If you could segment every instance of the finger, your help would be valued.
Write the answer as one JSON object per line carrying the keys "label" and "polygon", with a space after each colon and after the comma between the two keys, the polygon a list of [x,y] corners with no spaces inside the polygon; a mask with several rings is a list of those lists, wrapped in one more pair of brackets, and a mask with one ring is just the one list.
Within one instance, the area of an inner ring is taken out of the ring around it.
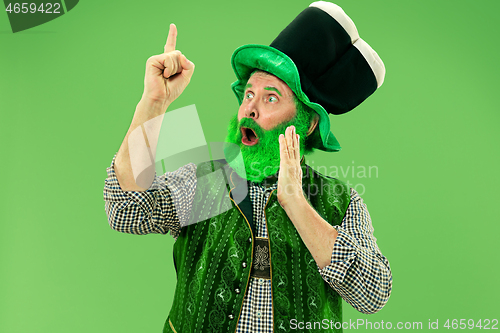
{"label": "finger", "polygon": [[296,130],[295,126],[293,126],[291,135],[292,145],[292,151],[291,158],[295,160],[297,156],[297,148],[298,146],[297,141],[297,137]]}
{"label": "finger", "polygon": [[181,55],[180,51],[176,51],[168,54],[165,54],[161,55],[164,56],[163,63],[164,68],[163,73],[164,78],[168,78],[182,71],[182,67],[180,63],[180,55]]}
{"label": "finger", "polygon": [[280,170],[279,175],[286,178],[286,177],[288,173],[288,166],[287,168],[289,157],[288,148],[286,138],[286,130],[285,132],[285,136],[284,134],[280,134],[279,138],[280,146]]}
{"label": "finger", "polygon": [[285,136],[282,134],[280,134],[279,137],[280,155],[280,162],[284,162],[285,161],[287,157],[286,146]]}
{"label": "finger", "polygon": [[166,59],[169,57],[164,54],[163,54],[152,56],[147,60],[146,65],[146,75],[163,75],[165,68],[165,64],[169,62]]}
{"label": "finger", "polygon": [[296,134],[296,147],[295,152],[296,156],[296,160],[300,165],[300,135],[298,134]]}
{"label": "finger", "polygon": [[168,35],[166,43],[164,47],[164,53],[167,53],[175,50],[176,45],[177,31],[176,25],[172,23],[170,26]]}
{"label": "finger", "polygon": [[171,74],[168,78],[169,82],[174,85],[186,86],[190,81],[194,71],[194,64],[178,51],[174,52],[179,52],[179,56],[177,60],[177,69],[175,73]]}
{"label": "finger", "polygon": [[286,131],[286,134],[288,153],[289,158],[293,158],[293,139],[292,134],[293,130],[293,126],[289,126]]}
{"label": "finger", "polygon": [[180,61],[183,71],[182,69],[182,74],[188,78],[192,78],[191,77],[194,71],[195,66],[194,63],[189,60],[188,60],[186,56],[182,54],[180,57]]}

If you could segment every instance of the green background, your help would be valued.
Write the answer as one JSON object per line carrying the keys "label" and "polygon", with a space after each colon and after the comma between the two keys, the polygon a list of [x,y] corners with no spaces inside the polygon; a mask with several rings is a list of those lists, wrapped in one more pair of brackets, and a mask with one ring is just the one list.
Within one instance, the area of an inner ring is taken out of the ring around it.
{"label": "green background", "polygon": [[[310,2],[306,1],[150,1],[134,2],[85,0],[64,16],[29,30],[12,34],[5,11],[0,14],[1,203],[0,208],[0,332],[73,332],[160,332],[172,302],[176,281],[172,260],[172,237],[159,235],[133,236],[112,231],[108,225],[102,195],[106,170],[121,143],[142,93],[145,62],[149,56],[162,53],[170,22],[176,23],[179,31],[177,47],[197,65],[191,84],[170,109],[196,104],[207,141],[223,141],[228,118],[237,111],[237,101],[229,87],[234,78],[229,62],[233,49],[248,43],[268,44]],[[338,153],[315,152],[308,160],[315,166],[378,166],[378,177],[363,178],[350,174],[339,178],[364,186],[363,198],[370,211],[379,247],[390,262],[394,279],[392,296],[385,308],[375,315],[362,315],[345,303],[343,319],[393,322],[422,321],[426,330],[429,319],[442,325],[446,319],[500,319],[498,221],[499,110],[496,97],[499,86],[498,1],[354,1],[336,1],[356,23],[361,36],[378,52],[388,69],[384,86],[353,112],[332,118],[333,131],[344,149]]]}

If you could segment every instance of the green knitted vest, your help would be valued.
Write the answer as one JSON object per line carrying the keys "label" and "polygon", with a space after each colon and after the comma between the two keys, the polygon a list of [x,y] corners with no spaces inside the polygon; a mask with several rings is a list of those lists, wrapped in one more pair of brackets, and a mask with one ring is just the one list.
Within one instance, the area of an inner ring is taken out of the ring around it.
{"label": "green knitted vest", "polygon": [[[174,259],[178,281],[171,310],[163,331],[180,333],[197,332],[235,332],[242,307],[243,300],[249,281],[252,264],[254,239],[251,206],[245,190],[246,181],[240,178],[221,161],[212,161],[197,166],[197,187],[190,219],[197,222],[184,227],[174,245]],[[316,263],[290,220],[278,202],[274,190],[265,206],[265,213],[270,246],[272,293],[274,332],[291,332],[291,322],[321,322],[325,319],[342,323],[341,297],[320,277]],[[336,179],[325,177],[304,164],[303,191],[310,203],[322,217],[332,225],[340,225],[350,200],[350,190],[347,185]],[[303,332],[342,332],[317,326]],[[240,196],[246,196],[243,202]]]}

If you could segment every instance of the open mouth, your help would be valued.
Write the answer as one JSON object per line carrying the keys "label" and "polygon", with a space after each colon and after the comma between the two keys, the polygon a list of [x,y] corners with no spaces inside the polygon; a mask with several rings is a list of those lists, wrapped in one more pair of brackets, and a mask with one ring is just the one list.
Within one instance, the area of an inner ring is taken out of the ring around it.
{"label": "open mouth", "polygon": [[245,127],[241,127],[242,138],[241,142],[245,145],[250,146],[252,146],[258,143],[259,139],[256,134],[252,129]]}

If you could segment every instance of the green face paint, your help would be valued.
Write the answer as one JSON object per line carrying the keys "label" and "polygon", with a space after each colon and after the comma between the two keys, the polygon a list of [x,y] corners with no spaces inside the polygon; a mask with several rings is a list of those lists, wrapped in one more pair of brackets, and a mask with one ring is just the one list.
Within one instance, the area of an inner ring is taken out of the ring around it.
{"label": "green face paint", "polygon": [[[305,140],[308,129],[310,125],[311,114],[305,110],[299,109],[295,118],[290,121],[279,124],[274,128],[268,131],[264,130],[251,118],[243,118],[239,123],[236,114],[230,121],[228,128],[228,134],[225,141],[235,145],[227,145],[224,151],[227,160],[229,164],[238,174],[241,177],[257,183],[261,182],[266,178],[277,173],[280,165],[279,135],[284,134],[287,127],[293,125],[296,127],[296,132],[300,137],[300,149],[301,157],[306,151]],[[258,143],[252,146],[245,145],[241,142],[242,138],[241,127],[246,127],[252,129],[259,138]],[[240,159],[236,158],[240,151],[243,159],[243,164]]]}

